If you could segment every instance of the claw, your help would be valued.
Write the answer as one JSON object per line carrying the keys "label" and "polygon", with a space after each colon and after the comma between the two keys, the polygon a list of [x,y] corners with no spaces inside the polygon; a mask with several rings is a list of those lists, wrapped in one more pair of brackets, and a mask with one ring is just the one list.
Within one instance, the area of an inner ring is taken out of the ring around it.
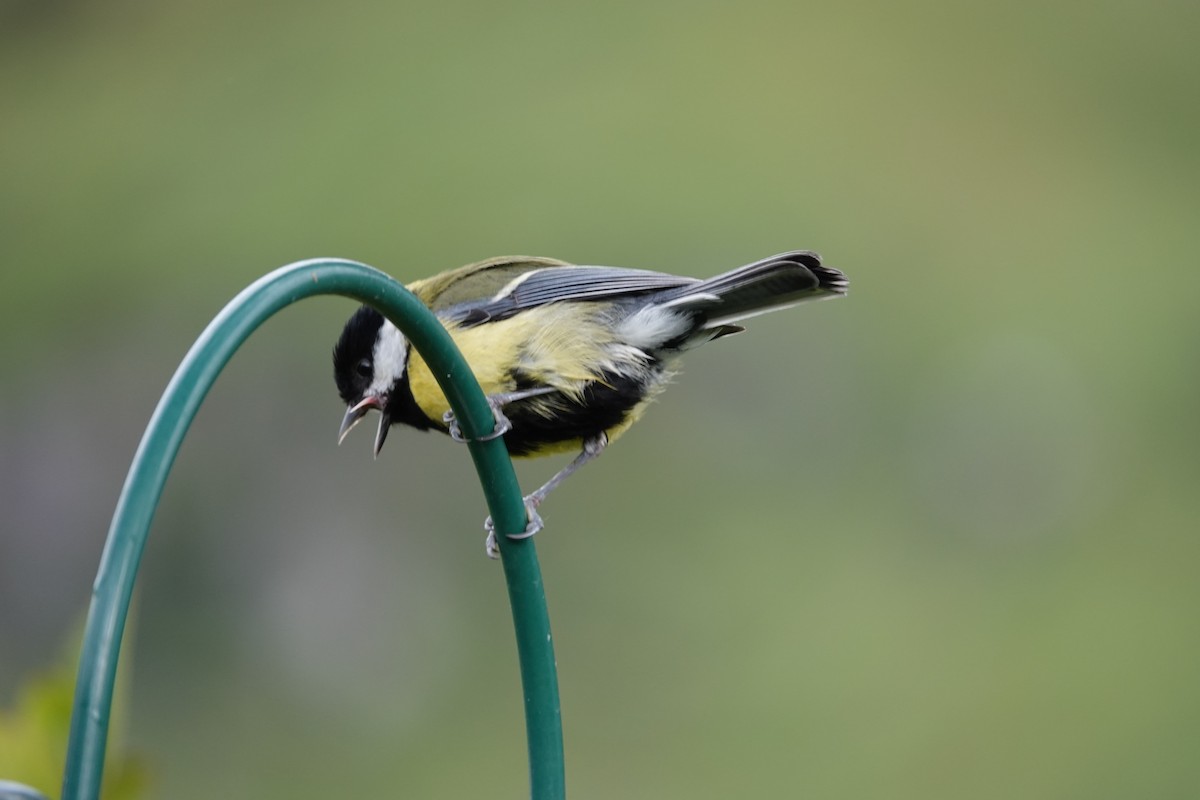
{"label": "claw", "polygon": [[443,423],[447,425],[448,433],[453,440],[460,443],[465,443],[469,441],[462,433],[453,410],[447,410],[443,416]]}
{"label": "claw", "polygon": [[[557,392],[553,387],[544,386],[504,393],[488,395],[486,399],[492,411],[495,423],[493,431],[489,434],[478,438],[477,441],[489,441],[503,436],[513,428],[513,424],[503,412],[503,408],[511,403]],[[443,421],[447,426],[449,435],[456,441],[461,443],[471,441],[462,432],[451,409],[443,415]]]}
{"label": "claw", "polygon": [[527,513],[527,525],[524,531],[520,533],[506,535],[506,538],[513,540],[522,540],[532,537],[544,528],[544,522],[540,515],[536,510],[536,504],[531,502],[530,498],[525,498],[525,506]]}
{"label": "claw", "polygon": [[[544,522],[536,509],[541,500],[535,495],[528,495],[524,500],[527,518],[526,528],[522,532],[513,534],[506,534],[506,538],[513,540],[523,540],[531,537],[544,528]],[[485,543],[485,547],[488,557],[494,559],[499,558],[500,552],[493,518],[488,515],[483,526],[488,535]]]}
{"label": "claw", "polygon": [[[480,437],[475,441],[490,441],[504,435],[512,429],[513,425],[511,421],[502,411],[499,405],[494,403],[489,399],[495,422],[495,427],[491,433]],[[447,425],[449,434],[454,441],[461,443],[467,443],[473,440],[464,435],[453,411],[446,411],[443,417],[443,422]]]}

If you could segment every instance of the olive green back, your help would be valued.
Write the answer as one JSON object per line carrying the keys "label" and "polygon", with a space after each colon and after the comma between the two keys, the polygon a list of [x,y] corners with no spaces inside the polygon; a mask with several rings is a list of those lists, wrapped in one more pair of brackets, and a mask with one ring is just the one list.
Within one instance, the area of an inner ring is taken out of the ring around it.
{"label": "olive green back", "polygon": [[460,303],[492,297],[514,279],[527,272],[548,267],[574,266],[566,262],[552,258],[525,256],[501,256],[474,263],[412,283],[407,287],[432,310],[437,311]]}

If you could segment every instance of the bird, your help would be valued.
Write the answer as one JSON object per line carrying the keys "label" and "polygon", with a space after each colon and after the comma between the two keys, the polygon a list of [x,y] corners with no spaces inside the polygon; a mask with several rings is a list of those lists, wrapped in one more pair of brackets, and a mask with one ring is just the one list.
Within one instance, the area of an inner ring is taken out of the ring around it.
{"label": "bird", "polygon": [[[743,331],[742,320],[809,301],[846,295],[849,279],[812,251],[798,250],[775,255],[706,279],[642,269],[581,265],[546,257],[506,256],[487,259],[410,283],[407,288],[435,314],[463,354],[493,410],[497,426],[489,438],[502,437],[511,456],[524,458],[575,451],[575,459],[525,499],[528,527],[508,538],[530,537],[544,526],[537,509],[549,493],[582,466],[597,457],[635,422],[672,379],[679,356],[698,346]],[[373,449],[377,458],[392,425],[400,424],[466,441],[427,363],[393,323],[370,305],[362,305],[346,322],[332,352],[336,390],[347,407],[338,433],[338,444],[371,411],[380,413]],[[499,550],[490,516],[485,523],[487,555],[498,558]]]}

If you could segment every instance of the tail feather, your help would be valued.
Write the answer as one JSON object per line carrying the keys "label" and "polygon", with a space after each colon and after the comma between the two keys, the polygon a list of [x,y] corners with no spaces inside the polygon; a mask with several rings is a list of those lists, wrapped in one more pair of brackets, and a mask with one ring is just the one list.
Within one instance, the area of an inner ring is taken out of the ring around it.
{"label": "tail feather", "polygon": [[849,282],[842,272],[822,264],[819,255],[808,251],[793,251],[765,259],[680,289],[675,297],[668,299],[664,306],[688,310],[703,317],[702,329],[717,328],[739,320],[797,304],[801,302],[846,294]]}

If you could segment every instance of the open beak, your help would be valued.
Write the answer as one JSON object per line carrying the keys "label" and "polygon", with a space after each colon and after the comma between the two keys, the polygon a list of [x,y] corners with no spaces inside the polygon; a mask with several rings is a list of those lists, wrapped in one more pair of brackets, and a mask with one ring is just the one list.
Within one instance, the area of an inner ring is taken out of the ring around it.
{"label": "open beak", "polygon": [[380,418],[374,445],[374,454],[376,458],[381,450],[391,424],[390,416],[386,408],[386,397],[368,396],[355,405],[350,407],[343,418],[338,435],[338,443],[341,444],[348,434],[366,415],[368,411],[374,409],[380,411]]}

